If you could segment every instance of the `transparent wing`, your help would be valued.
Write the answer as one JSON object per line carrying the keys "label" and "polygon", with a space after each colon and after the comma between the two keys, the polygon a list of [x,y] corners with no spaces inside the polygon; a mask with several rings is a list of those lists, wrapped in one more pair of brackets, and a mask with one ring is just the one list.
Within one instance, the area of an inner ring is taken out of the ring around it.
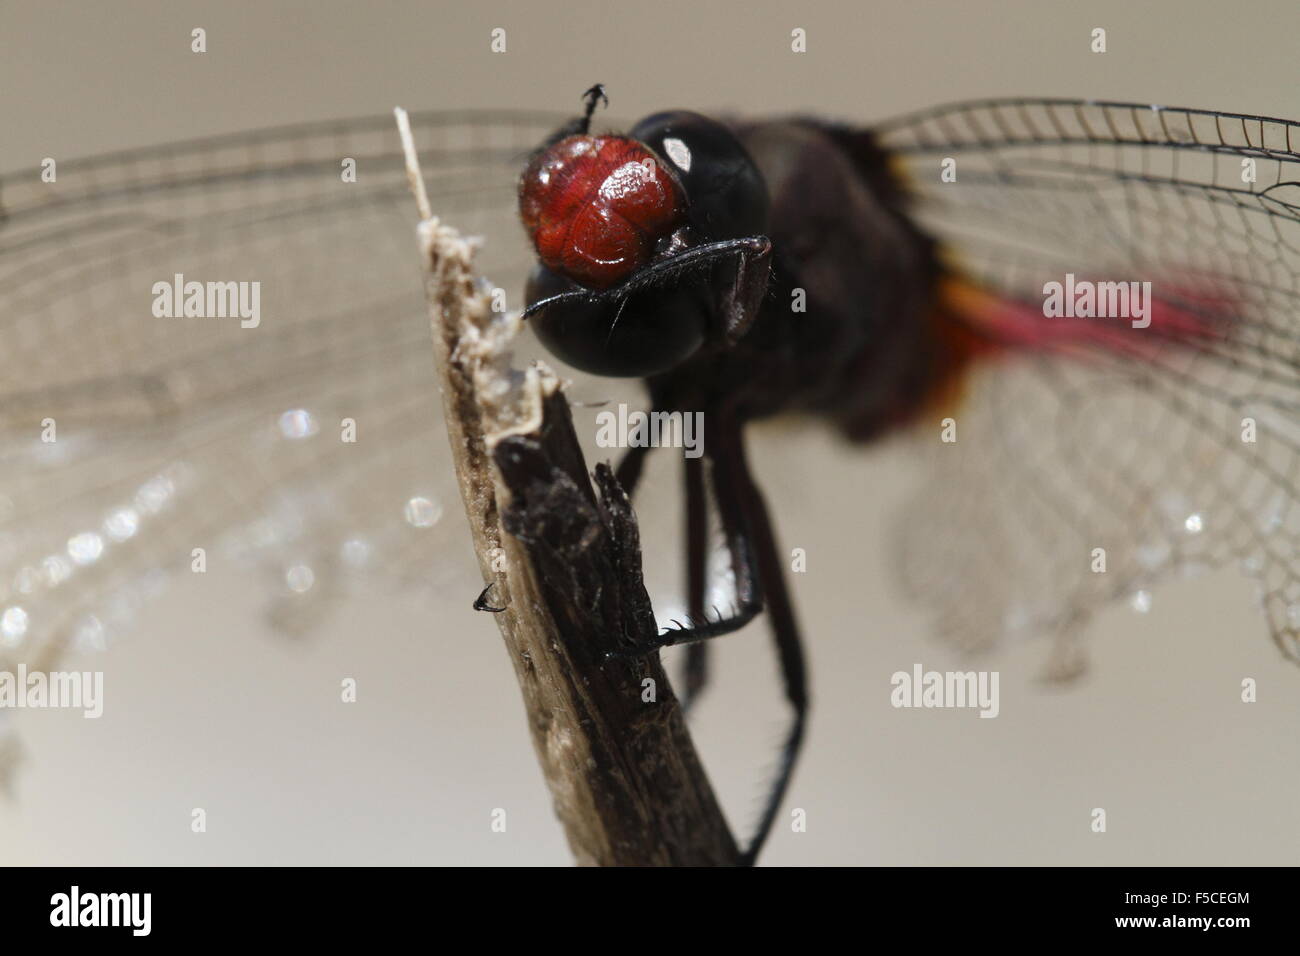
{"label": "transparent wing", "polygon": [[[980,368],[958,413],[957,443],[941,444],[937,427],[922,439],[931,458],[925,485],[899,524],[905,586],[937,613],[941,634],[975,648],[1014,633],[1075,636],[1091,610],[1109,599],[1130,598],[1139,611],[1150,602],[1148,589],[1163,578],[1235,562],[1257,580],[1270,631],[1285,655],[1300,660],[1300,506],[1296,494],[1300,465],[1300,285],[1300,154],[1300,128],[1290,122],[1224,113],[1074,101],[1014,100],[955,105],[885,123],[878,131],[906,168],[920,220],[945,243],[960,267],[1003,296],[1042,308],[1044,284],[1072,274],[1151,281],[1153,295],[1194,314],[1210,295],[1231,305],[1226,334],[1175,347],[1094,350],[1068,357],[1036,351]],[[941,162],[954,158],[956,181],[941,182]],[[1096,548],[1105,549],[1105,572],[1094,571]]]}
{"label": "transparent wing", "polygon": [[[169,574],[190,573],[196,561],[254,563],[273,583],[272,620],[289,631],[306,628],[354,574],[372,573],[379,581],[474,587],[449,465],[413,230],[415,218],[391,116],[162,147],[58,166],[52,183],[35,170],[0,178],[0,633],[0,660],[39,660],[72,639],[99,645]],[[467,233],[491,237],[479,261],[514,306],[528,258],[513,212],[516,171],[529,150],[559,121],[553,115],[501,114],[420,115],[412,118],[435,212]],[[168,317],[159,286],[203,282],[206,316]],[[208,298],[208,283],[258,283],[256,325],[250,284],[240,314]]]}

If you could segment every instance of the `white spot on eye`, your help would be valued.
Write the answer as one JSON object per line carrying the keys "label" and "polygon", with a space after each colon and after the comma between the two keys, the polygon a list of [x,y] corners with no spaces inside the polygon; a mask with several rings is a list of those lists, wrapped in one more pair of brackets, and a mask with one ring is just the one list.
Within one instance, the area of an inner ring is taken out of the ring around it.
{"label": "white spot on eye", "polygon": [[1149,591],[1143,590],[1139,590],[1132,595],[1131,602],[1131,606],[1136,612],[1144,614],[1149,612],[1152,606],[1152,597]]}
{"label": "white spot on eye", "polygon": [[405,508],[405,519],[412,526],[418,528],[425,528],[432,527],[440,518],[442,514],[441,506],[436,502],[426,497],[416,496],[407,501]]}
{"label": "white spot on eye", "polygon": [[311,413],[303,409],[295,409],[283,412],[279,419],[279,429],[284,437],[291,440],[296,440],[310,437],[316,434],[318,430],[318,426]]}
{"label": "white spot on eye", "polygon": [[663,147],[665,152],[671,161],[685,172],[689,172],[692,164],[692,155],[690,149],[681,139],[673,137],[664,138]]}
{"label": "white spot on eye", "polygon": [[1287,607],[1287,615],[1290,625],[1294,627],[1300,626],[1300,605],[1292,604]]}
{"label": "white spot on eye", "polygon": [[84,532],[70,538],[67,544],[67,550],[74,563],[82,566],[91,564],[98,560],[104,551],[104,542],[99,534],[92,532]]}
{"label": "white spot on eye", "polygon": [[1199,534],[1203,529],[1203,521],[1202,516],[1198,513],[1194,513],[1187,516],[1184,522],[1184,528],[1188,534]]}
{"label": "white spot on eye", "polygon": [[286,583],[290,590],[299,594],[304,593],[311,589],[314,584],[314,573],[309,566],[298,564],[289,568],[286,573]]}
{"label": "white spot on eye", "polygon": [[19,644],[27,632],[29,620],[26,611],[20,607],[14,606],[5,609],[0,615],[0,639],[6,647],[13,648]]}
{"label": "white spot on eye", "polygon": [[119,508],[113,512],[105,519],[103,527],[106,534],[112,539],[119,542],[124,541],[134,536],[138,530],[139,518],[138,514],[133,508]]}

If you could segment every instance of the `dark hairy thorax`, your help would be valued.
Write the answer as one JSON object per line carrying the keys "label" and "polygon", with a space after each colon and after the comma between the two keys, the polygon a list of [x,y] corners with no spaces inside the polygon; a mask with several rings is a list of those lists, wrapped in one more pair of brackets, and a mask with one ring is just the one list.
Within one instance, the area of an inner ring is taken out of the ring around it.
{"label": "dark hairy thorax", "polygon": [[916,414],[950,374],[953,356],[933,320],[940,274],[934,243],[907,217],[903,188],[890,171],[888,157],[869,133],[810,120],[790,120],[733,127],[766,178],[771,201],[768,233],[773,243],[772,277],[760,314],[747,334],[731,349],[703,353],[683,365],[648,382],[658,404],[688,410],[729,408],[741,422],[787,411],[808,411],[832,419],[851,440],[867,440]]}

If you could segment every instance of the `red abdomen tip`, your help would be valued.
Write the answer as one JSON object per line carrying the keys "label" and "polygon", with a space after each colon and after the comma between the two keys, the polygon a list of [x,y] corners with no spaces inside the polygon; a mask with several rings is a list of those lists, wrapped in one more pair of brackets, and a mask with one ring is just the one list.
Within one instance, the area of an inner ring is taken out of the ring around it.
{"label": "red abdomen tip", "polygon": [[685,199],[678,183],[649,148],[634,140],[615,136],[573,136],[558,142],[535,157],[524,172],[519,185],[520,216],[541,261],[553,271],[589,288],[602,289],[618,284],[650,261],[657,241],[685,222]]}

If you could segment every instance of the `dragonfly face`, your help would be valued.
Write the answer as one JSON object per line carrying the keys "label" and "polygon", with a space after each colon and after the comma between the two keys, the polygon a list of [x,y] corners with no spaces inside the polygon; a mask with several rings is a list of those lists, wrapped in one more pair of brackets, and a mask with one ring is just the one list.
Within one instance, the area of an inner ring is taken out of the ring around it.
{"label": "dragonfly face", "polygon": [[[737,138],[723,125],[701,115],[678,110],[642,119],[626,136],[589,136],[587,130],[601,88],[593,86],[585,115],[553,136],[535,155],[520,179],[520,216],[541,260],[528,280],[527,314],[546,348],[568,363],[592,374],[645,377],[674,368],[708,345],[732,339],[751,322],[765,284],[767,189],[760,173]],[[737,269],[737,259],[750,260],[748,269]]]}

